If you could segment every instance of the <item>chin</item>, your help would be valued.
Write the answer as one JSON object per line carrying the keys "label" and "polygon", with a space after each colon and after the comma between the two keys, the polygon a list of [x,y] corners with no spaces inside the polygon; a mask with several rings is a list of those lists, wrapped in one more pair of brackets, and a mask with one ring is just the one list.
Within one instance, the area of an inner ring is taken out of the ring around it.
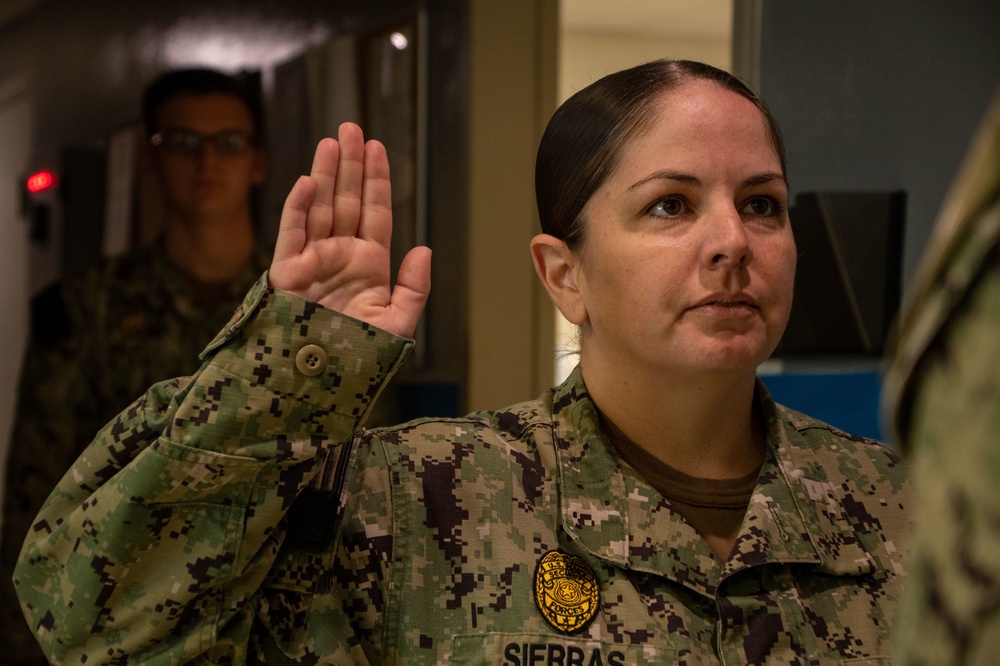
{"label": "chin", "polygon": [[778,343],[773,344],[760,340],[742,338],[714,345],[700,354],[701,366],[707,371],[738,373],[755,373],[758,366],[769,357]]}

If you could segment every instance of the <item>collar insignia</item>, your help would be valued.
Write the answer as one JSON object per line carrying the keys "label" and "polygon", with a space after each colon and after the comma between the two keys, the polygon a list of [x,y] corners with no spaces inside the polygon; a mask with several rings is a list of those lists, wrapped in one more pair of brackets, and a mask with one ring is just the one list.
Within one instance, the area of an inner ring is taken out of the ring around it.
{"label": "collar insignia", "polygon": [[536,605],[543,619],[560,634],[567,635],[581,631],[595,618],[600,606],[600,591],[594,572],[582,558],[557,550],[545,553],[537,564],[534,576]]}

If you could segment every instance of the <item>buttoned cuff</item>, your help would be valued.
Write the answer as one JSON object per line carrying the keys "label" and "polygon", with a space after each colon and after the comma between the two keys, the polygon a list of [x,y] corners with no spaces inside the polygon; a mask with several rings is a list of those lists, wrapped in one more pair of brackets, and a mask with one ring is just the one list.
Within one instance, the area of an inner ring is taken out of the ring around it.
{"label": "buttoned cuff", "polygon": [[264,387],[284,400],[289,398],[309,403],[315,407],[357,420],[367,413],[385,383],[397,370],[413,346],[413,342],[293,294],[268,287],[266,272],[252,288],[230,321],[202,354],[202,358],[242,378],[248,387]]}

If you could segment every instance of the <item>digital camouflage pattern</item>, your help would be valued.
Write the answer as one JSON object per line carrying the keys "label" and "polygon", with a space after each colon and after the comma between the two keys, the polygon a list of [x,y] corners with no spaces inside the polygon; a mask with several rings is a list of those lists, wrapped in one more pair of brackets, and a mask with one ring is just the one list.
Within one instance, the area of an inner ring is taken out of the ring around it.
{"label": "digital camouflage pattern", "polygon": [[[30,621],[51,658],[68,663],[470,664],[543,665],[874,663],[892,653],[890,637],[903,570],[909,496],[897,457],[875,442],[854,438],[774,404],[758,384],[758,402],[767,419],[769,451],[730,561],[717,562],[706,543],[608,444],[579,373],[535,401],[456,419],[427,419],[383,429],[356,429],[411,346],[409,342],[286,293],[271,291],[262,278],[234,319],[206,351],[205,363],[193,379],[157,384],[102,431],[51,495],[26,542],[15,578]],[[574,613],[580,618],[556,627],[549,623]]]}
{"label": "digital camouflage pattern", "polygon": [[0,563],[0,626],[4,627],[4,658],[16,661],[42,655],[23,618],[10,580],[26,532],[50,492],[100,428],[157,380],[194,373],[198,366],[197,355],[229,319],[247,291],[269,264],[263,251],[225,291],[217,304],[205,309],[196,302],[191,285],[167,259],[163,247],[158,242],[134,254],[108,260],[78,276],[55,285],[34,299],[32,309],[32,336],[21,375],[17,414],[8,453]]}
{"label": "digital camouflage pattern", "polygon": [[893,365],[886,378],[886,412],[892,414],[898,439],[909,457],[916,495],[916,526],[910,582],[901,612],[898,643],[901,663],[943,666],[958,664],[996,664],[1000,653],[1000,99],[998,95],[974,143],[944,207],[915,280],[914,295],[908,307]]}

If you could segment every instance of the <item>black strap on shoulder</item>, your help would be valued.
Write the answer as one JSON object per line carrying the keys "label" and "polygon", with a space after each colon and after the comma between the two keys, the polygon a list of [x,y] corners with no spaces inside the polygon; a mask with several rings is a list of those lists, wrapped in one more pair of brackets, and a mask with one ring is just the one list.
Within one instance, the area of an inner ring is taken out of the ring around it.
{"label": "black strap on shoulder", "polygon": [[339,522],[341,498],[347,469],[353,446],[349,438],[348,441],[341,445],[338,452],[329,451],[320,462],[320,470],[307,488],[303,490],[290,507],[287,517],[287,540],[296,546],[319,548],[327,547],[334,540]]}

